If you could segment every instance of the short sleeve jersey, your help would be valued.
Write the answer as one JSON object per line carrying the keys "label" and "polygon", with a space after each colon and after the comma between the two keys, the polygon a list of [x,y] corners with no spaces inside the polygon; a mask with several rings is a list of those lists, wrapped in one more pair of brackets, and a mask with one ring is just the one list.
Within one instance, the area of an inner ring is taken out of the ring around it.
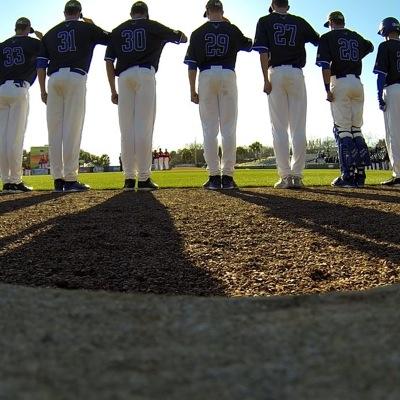
{"label": "short sleeve jersey", "polygon": [[368,54],[372,52],[374,48],[371,42],[363,38],[362,36],[355,32],[347,29],[336,29],[330,31],[323,35],[322,34],[318,50],[316,64],[324,69],[331,69],[331,75],[342,75],[353,74],[358,76],[361,75],[362,69],[362,59]]}
{"label": "short sleeve jersey", "polygon": [[198,68],[201,70],[207,69],[211,66],[221,66],[225,68],[234,70],[236,65],[237,53],[240,51],[251,51],[252,47],[252,40],[244,36],[238,27],[226,21],[217,22],[209,21],[204,24],[192,33],[187,53],[184,62],[193,68]]}
{"label": "short sleeve jersey", "polygon": [[36,78],[36,66],[37,56],[39,55],[41,44],[39,40],[26,36],[14,36],[0,44],[0,55],[1,59],[0,72],[0,82],[3,82],[7,80],[23,80],[28,82],[32,85]]}
{"label": "short sleeve jersey", "polygon": [[378,74],[381,73],[386,75],[386,86],[396,83],[400,83],[400,41],[391,39],[380,44],[378,50],[376,61],[374,69],[374,73]]}
{"label": "short sleeve jersey", "polygon": [[94,49],[97,44],[106,45],[108,44],[110,34],[93,24],[75,20],[71,20],[62,22],[50,30],[42,39],[43,46],[40,56],[40,61],[46,60],[49,62],[48,67],[48,74],[50,75],[60,69],[69,67],[79,69],[87,73],[89,71]]}
{"label": "short sleeve jersey", "polygon": [[141,19],[132,19],[125,22],[113,30],[111,34],[111,39],[106,51],[105,60],[113,61],[117,60],[116,71],[117,76],[124,71],[135,66],[140,66],[153,67],[157,72],[159,65],[159,61],[164,47],[167,42],[179,44],[181,42],[182,32],[177,30],[173,30],[155,21],[143,18]]}
{"label": "short sleeve jersey", "polygon": [[258,21],[254,46],[254,50],[263,53],[271,53],[270,66],[274,67],[282,65],[290,65],[302,68],[306,65],[306,56],[305,43],[313,43],[316,47],[319,43],[319,34],[313,29],[309,23],[302,18],[291,14],[281,14],[275,12],[263,17]]}

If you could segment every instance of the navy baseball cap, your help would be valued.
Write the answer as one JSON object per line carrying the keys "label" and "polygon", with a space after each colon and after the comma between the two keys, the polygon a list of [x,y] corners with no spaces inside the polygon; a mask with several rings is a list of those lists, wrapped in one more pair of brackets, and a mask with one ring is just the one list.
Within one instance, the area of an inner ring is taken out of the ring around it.
{"label": "navy baseball cap", "polygon": [[212,8],[220,8],[223,12],[223,5],[221,1],[219,0],[209,0],[206,5],[206,10],[204,14],[203,13],[203,17],[207,18],[207,11]]}
{"label": "navy baseball cap", "polygon": [[34,29],[31,27],[31,23],[29,19],[24,17],[20,17],[16,22],[15,27],[16,30],[23,30],[30,26],[30,32],[31,34],[34,33]]}
{"label": "navy baseball cap", "polygon": [[78,12],[82,11],[82,7],[81,3],[77,0],[69,0],[65,5],[65,10],[76,10]]}
{"label": "navy baseball cap", "polygon": [[329,26],[330,21],[332,21],[340,23],[345,24],[345,18],[343,14],[339,11],[334,11],[330,13],[327,20],[324,25],[325,28],[328,28]]}
{"label": "navy baseball cap", "polygon": [[142,1],[138,1],[134,3],[131,8],[131,14],[138,13],[144,13],[148,15],[148,7],[146,3]]}

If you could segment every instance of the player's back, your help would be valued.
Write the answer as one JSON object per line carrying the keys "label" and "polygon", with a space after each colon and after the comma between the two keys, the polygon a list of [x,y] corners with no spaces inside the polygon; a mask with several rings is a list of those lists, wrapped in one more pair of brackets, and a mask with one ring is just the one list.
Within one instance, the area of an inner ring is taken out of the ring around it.
{"label": "player's back", "polygon": [[257,26],[256,38],[254,48],[256,50],[264,47],[271,55],[270,66],[291,65],[301,68],[305,66],[306,60],[305,44],[310,42],[317,46],[319,42],[319,36],[306,20],[298,16],[290,14],[282,14],[274,12],[260,19]]}
{"label": "player's back", "polygon": [[40,41],[36,39],[25,36],[14,36],[0,44],[0,54],[2,55],[0,69],[0,81],[13,80],[22,80],[27,81],[32,85],[36,78],[36,60],[40,50]]}
{"label": "player's back", "polygon": [[325,61],[331,62],[331,75],[343,75],[350,74],[361,75],[362,69],[362,59],[368,54],[373,51],[373,47],[372,43],[366,40],[356,32],[344,28],[342,29],[335,29],[328,32],[321,37],[320,47],[318,57],[322,59],[328,59]]}
{"label": "player's back", "polygon": [[378,53],[377,62],[374,69],[374,72],[382,72],[386,74],[386,85],[390,85],[396,83],[400,83],[400,40],[391,39],[381,43],[378,49]]}
{"label": "player's back", "polygon": [[98,44],[106,45],[108,42],[108,33],[103,31],[97,26],[82,21],[73,20],[69,21],[64,21],[54,27],[44,36],[43,41],[45,52],[45,56],[50,62],[48,69],[50,74],[56,70],[63,67],[69,67],[80,68],[88,72],[93,54],[94,47]]}
{"label": "player's back", "polygon": [[203,69],[213,65],[221,65],[227,68],[235,69],[237,54],[240,50],[250,51],[252,47],[252,41],[244,36],[242,32],[234,25],[226,21],[215,22],[209,21],[204,24],[192,33],[190,44],[191,50],[199,68]]}

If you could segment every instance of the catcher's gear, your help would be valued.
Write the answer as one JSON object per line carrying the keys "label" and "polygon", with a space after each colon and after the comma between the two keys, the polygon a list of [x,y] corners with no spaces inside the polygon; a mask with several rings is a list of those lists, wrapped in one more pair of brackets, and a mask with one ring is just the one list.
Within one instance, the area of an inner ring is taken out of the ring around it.
{"label": "catcher's gear", "polygon": [[386,37],[392,32],[399,32],[400,34],[400,24],[398,20],[396,18],[392,17],[388,17],[384,19],[383,19],[381,23],[380,24],[378,34],[384,37]]}
{"label": "catcher's gear", "polygon": [[335,125],[334,130],[335,137],[337,144],[338,148],[338,152],[342,176],[346,177],[346,178],[354,175],[354,168],[357,158],[357,150],[354,142],[352,133],[348,131],[340,131],[339,127]]}
{"label": "catcher's gear", "polygon": [[357,152],[357,156],[355,162],[356,167],[364,167],[370,165],[371,163],[368,146],[367,145],[363,136],[360,129],[355,127],[352,128],[352,133],[354,142]]}

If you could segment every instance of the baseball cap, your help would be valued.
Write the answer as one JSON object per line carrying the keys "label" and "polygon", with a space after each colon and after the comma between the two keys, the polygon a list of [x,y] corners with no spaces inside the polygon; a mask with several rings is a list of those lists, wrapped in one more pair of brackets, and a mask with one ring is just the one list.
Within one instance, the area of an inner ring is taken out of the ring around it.
{"label": "baseball cap", "polygon": [[219,9],[223,10],[223,5],[221,1],[219,0],[209,0],[206,5],[206,11],[203,15],[203,17],[207,18],[207,10],[211,9],[212,8],[221,8]]}
{"label": "baseball cap", "polygon": [[148,8],[147,4],[142,1],[138,1],[134,3],[131,8],[131,14],[138,12],[141,13],[146,13],[148,16]]}
{"label": "baseball cap", "polygon": [[[22,17],[17,20],[15,25],[15,29],[24,29],[29,26],[31,26],[31,22],[30,21],[28,18]],[[34,29],[31,27],[30,30],[31,35],[33,32],[34,34]]]}
{"label": "baseball cap", "polygon": [[345,18],[343,14],[339,11],[334,11],[329,14],[327,21],[324,25],[324,27],[328,28],[329,26],[329,22],[332,21],[339,22],[344,24],[345,22]]}
{"label": "baseball cap", "polygon": [[78,11],[82,11],[82,7],[81,3],[77,0],[69,0],[65,5],[65,10],[70,9],[76,9]]}

